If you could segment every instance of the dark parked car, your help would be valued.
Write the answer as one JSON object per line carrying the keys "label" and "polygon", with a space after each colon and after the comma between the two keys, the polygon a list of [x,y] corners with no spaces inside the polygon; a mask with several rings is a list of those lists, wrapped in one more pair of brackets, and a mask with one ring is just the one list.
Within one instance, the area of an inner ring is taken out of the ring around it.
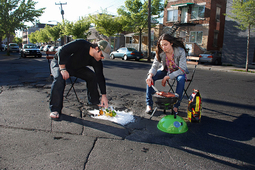
{"label": "dark parked car", "polygon": [[1,44],[1,51],[4,51],[5,49],[6,44],[5,46],[5,44]]}
{"label": "dark parked car", "polygon": [[24,57],[31,56],[38,57],[42,57],[42,53],[40,51],[37,47],[36,45],[32,44],[24,44],[22,49],[21,50],[21,57],[26,58]]}
{"label": "dark parked car", "polygon": [[220,51],[207,51],[203,54],[200,54],[199,57],[199,63],[209,63],[217,65],[221,65],[222,64],[221,60],[222,54]]}
{"label": "dark parked car", "polygon": [[123,47],[121,48],[120,48],[116,51],[114,51],[110,53],[110,57],[111,59],[118,58],[122,58],[123,60],[134,59],[138,61],[139,60],[143,58],[143,54],[142,52],[138,52],[136,49],[132,48]]}

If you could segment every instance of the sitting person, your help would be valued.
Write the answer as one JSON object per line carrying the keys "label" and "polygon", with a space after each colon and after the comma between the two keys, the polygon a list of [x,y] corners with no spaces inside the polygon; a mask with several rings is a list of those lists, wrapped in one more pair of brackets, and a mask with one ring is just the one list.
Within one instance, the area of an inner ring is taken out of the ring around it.
{"label": "sitting person", "polygon": [[[150,86],[154,84],[156,80],[163,79],[162,82],[162,86],[165,86],[167,80],[171,79],[172,80],[176,79],[177,81],[176,93],[179,95],[179,99],[177,103],[175,104],[173,109],[176,114],[178,114],[178,109],[180,105],[182,99],[186,78],[186,73],[188,74],[189,73],[187,69],[186,58],[186,53],[187,51],[182,41],[181,41],[174,37],[169,34],[162,34],[159,39],[157,43],[156,51],[156,55],[153,63],[151,68],[148,73],[148,76],[146,80],[147,87],[146,92],[146,105],[147,103],[146,112],[148,114],[152,113],[153,104],[152,95],[156,91]],[[162,64],[163,65],[159,68],[160,64]]]}
{"label": "sitting person", "polygon": [[[50,112],[50,117],[54,119],[59,118],[59,116],[63,107],[63,95],[67,79],[71,76],[77,77],[86,81],[87,88],[88,104],[91,105],[100,106],[108,108],[108,100],[106,96],[106,87],[105,78],[103,74],[103,64],[101,60],[105,57],[105,58],[109,58],[109,54],[111,50],[110,44],[106,41],[102,40],[95,44],[91,44],[91,43],[85,40],[81,39],[77,39],[65,45],[56,53],[55,58],[51,62],[51,71],[54,78],[51,89],[51,93],[50,98],[49,105],[51,113]],[[102,95],[101,98],[101,102],[99,102],[99,98],[98,85]],[[93,71],[87,66],[92,66],[94,70]]]}

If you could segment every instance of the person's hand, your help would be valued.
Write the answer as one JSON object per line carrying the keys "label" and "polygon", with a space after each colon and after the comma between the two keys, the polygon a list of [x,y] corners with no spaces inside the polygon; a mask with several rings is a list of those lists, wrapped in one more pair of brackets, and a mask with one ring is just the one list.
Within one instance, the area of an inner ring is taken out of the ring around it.
{"label": "person's hand", "polygon": [[60,72],[64,80],[67,80],[70,76],[67,70],[61,70]]}
{"label": "person's hand", "polygon": [[147,85],[150,87],[152,87],[150,86],[154,84],[154,83],[151,75],[149,75],[146,80]]}
{"label": "person's hand", "polygon": [[101,98],[101,104],[98,106],[101,107],[108,108],[108,100],[105,94],[103,94]]}
{"label": "person's hand", "polygon": [[166,82],[167,80],[171,78],[169,76],[165,76],[162,80],[162,86],[164,86],[165,88]]}

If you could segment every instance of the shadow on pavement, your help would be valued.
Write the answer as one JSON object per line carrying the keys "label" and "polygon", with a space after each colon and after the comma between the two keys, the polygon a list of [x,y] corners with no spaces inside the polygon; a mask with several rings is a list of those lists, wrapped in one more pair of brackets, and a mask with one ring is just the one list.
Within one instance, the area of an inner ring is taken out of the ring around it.
{"label": "shadow on pavement", "polygon": [[[251,169],[255,168],[255,147],[241,142],[242,141],[248,141],[255,137],[255,118],[243,113],[242,115],[232,122],[203,116],[201,123],[188,123],[189,131],[183,134],[168,134],[160,131],[156,128],[158,121],[152,120],[136,116],[136,120],[140,118],[139,124],[133,125],[132,124],[127,125],[125,129],[119,128],[121,126],[115,123],[111,125],[105,124],[65,115],[61,115],[60,121],[66,121],[76,123],[83,126],[92,128],[119,136],[123,139],[138,142],[163,145],[175,148],[193,155],[203,157],[207,159],[239,169]],[[238,160],[246,163],[249,165],[239,165],[231,163],[231,159]],[[230,160],[224,160],[227,156]],[[128,131],[127,127],[133,131]],[[226,157],[223,160],[222,157]]]}

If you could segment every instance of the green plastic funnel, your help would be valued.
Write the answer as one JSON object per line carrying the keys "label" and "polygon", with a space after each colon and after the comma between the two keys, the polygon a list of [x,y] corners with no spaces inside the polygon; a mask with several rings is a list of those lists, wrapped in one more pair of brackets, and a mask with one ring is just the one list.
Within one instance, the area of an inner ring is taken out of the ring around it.
{"label": "green plastic funnel", "polygon": [[188,128],[186,122],[181,117],[176,115],[176,119],[174,115],[168,115],[164,117],[158,122],[157,127],[160,130],[167,133],[175,134],[179,134],[184,133],[188,131]]}

